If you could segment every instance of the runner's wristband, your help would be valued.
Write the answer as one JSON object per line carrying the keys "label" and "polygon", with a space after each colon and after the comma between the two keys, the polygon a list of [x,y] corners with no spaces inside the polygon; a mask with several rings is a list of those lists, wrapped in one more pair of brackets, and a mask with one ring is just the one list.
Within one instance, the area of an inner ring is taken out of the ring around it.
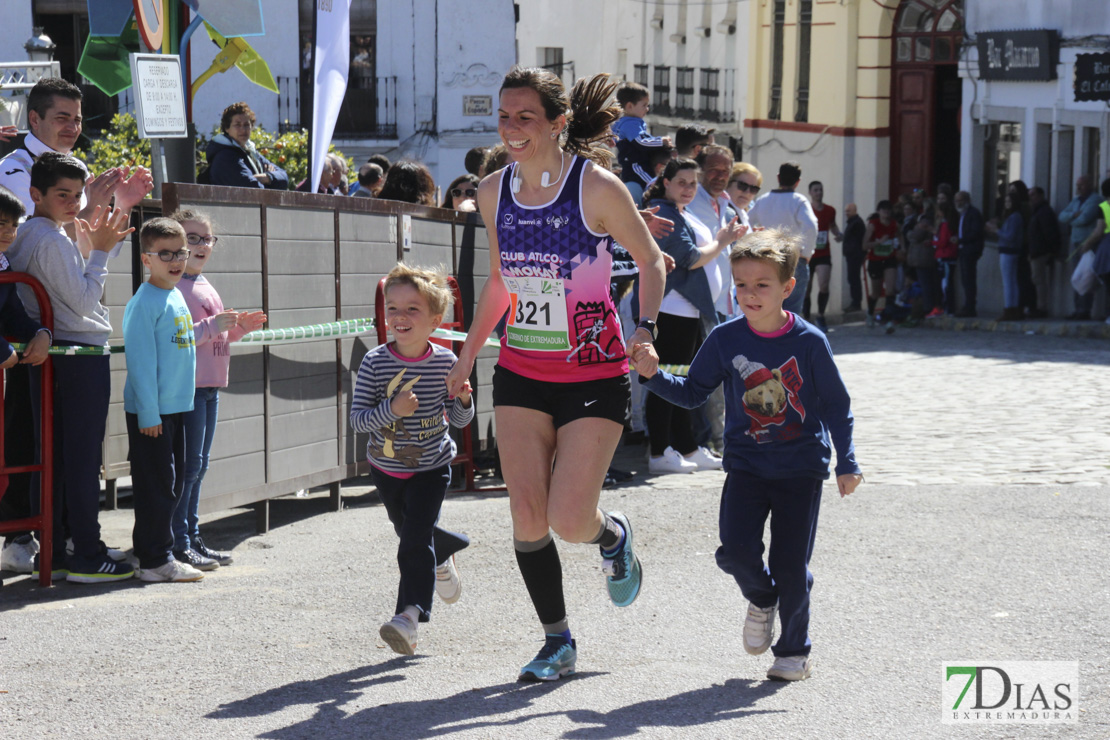
{"label": "runner's wristband", "polygon": [[644,318],[639,321],[636,327],[644,329],[652,336],[652,342],[656,341],[658,337],[658,330],[656,322],[652,320]]}

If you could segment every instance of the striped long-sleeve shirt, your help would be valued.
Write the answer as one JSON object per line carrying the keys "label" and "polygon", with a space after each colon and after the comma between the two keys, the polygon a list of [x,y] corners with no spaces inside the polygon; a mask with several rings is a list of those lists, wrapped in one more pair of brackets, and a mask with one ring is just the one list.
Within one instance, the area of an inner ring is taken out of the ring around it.
{"label": "striped long-sleeve shirt", "polygon": [[[469,424],[475,414],[473,400],[467,409],[458,398],[448,404],[446,377],[458,358],[449,350],[433,343],[423,357],[415,359],[401,357],[387,343],[375,348],[366,354],[357,373],[350,419],[352,429],[357,432],[369,432],[368,459],[376,467],[390,474],[405,474],[433,469],[448,464],[456,454],[457,448],[447,429],[447,423],[460,428]],[[392,412],[391,402],[403,390],[412,390],[420,403],[415,413],[402,419]]]}

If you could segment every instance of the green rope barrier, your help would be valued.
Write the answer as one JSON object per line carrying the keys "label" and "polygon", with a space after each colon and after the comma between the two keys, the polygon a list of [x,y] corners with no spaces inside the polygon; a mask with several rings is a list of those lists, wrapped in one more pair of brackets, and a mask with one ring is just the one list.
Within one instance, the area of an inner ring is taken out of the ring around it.
{"label": "green rope barrier", "polygon": [[[283,343],[295,343],[349,338],[376,332],[376,324],[373,318],[360,318],[327,323],[277,329],[262,329],[246,334],[235,344],[268,345]],[[122,353],[126,350],[123,345],[108,345],[103,347],[51,346],[48,351],[50,355],[73,356],[101,356]],[[455,341],[465,341],[468,334],[447,329],[437,329],[432,336]],[[497,340],[491,338],[486,341],[486,346],[500,346]],[[27,345],[13,342],[12,346],[19,351],[23,351]]]}

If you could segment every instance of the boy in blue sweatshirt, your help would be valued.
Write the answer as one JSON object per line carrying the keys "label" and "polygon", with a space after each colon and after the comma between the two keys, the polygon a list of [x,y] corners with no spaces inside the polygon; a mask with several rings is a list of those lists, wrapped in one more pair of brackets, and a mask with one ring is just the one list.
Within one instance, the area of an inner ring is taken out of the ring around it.
{"label": "boy in blue sweatshirt", "polygon": [[[850,400],[823,332],[781,306],[796,284],[793,275],[800,252],[800,239],[785,232],[769,229],[751,233],[734,247],[729,257],[742,317],[715,327],[699,350],[685,379],[656,369],[658,360],[651,345],[637,345],[632,354],[638,373],[648,389],[675,404],[689,408],[699,406],[723,382],[726,396],[726,417],[724,467],[727,472],[719,519],[721,544],[716,553],[717,566],[734,577],[749,605],[742,638],[746,652],[757,656],[771,647],[776,659],[766,676],[779,680],[802,680],[812,673],[811,644],[808,634],[810,593],[814,579],[807,568],[813,548],[823,481],[829,477],[830,437],[837,450],[837,486],[842,497],[851,494],[862,479],[854,454]],[[772,519],[768,564],[763,563],[763,534],[768,515]],[[772,648],[776,610],[781,621],[781,637]]]}
{"label": "boy in blue sweatshirt", "polygon": [[637,83],[629,82],[621,85],[616,94],[617,103],[622,107],[623,116],[612,125],[612,129],[617,138],[616,148],[618,161],[621,166],[621,178],[623,182],[638,184],[642,196],[642,189],[655,178],[652,160],[654,154],[662,148],[670,146],[670,139],[666,137],[654,137],[649,134],[644,117],[650,109],[650,94],[647,88]]}
{"label": "boy in blue sweatshirt", "polygon": [[126,305],[123,322],[127,374],[124,397],[134,495],[135,522],[133,532],[134,553],[139,562],[138,578],[150,582],[181,582],[202,580],[204,573],[174,558],[171,518],[185,481],[185,457],[184,414],[193,408],[196,356],[193,323],[184,298],[175,287],[183,275],[189,254],[182,225],[169,218],[156,218],[144,223],[140,231],[141,259],[151,275]]}

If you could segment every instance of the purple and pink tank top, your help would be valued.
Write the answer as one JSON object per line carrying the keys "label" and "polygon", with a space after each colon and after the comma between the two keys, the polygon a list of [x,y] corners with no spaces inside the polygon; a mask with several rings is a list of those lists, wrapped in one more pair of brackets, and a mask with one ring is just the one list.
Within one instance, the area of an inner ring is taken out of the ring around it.
{"label": "purple and pink tank top", "polygon": [[622,376],[629,370],[619,319],[610,295],[612,258],[610,235],[592,231],[586,223],[582,209],[582,176],[588,160],[575,156],[555,198],[545,205],[528,206],[518,203],[510,185],[516,169],[516,162],[502,170],[496,221],[502,278],[511,298],[498,364],[513,372],[543,382],[578,382]]}

